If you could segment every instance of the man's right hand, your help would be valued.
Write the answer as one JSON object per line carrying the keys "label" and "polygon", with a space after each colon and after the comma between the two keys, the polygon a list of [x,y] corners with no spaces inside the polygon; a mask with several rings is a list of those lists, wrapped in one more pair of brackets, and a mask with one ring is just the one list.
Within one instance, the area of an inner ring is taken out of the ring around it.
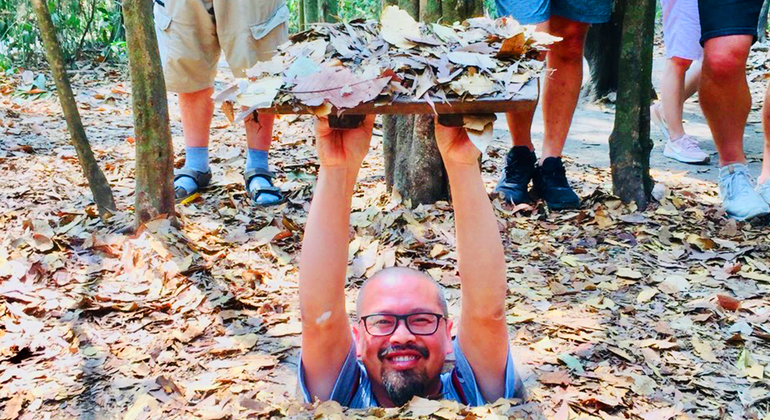
{"label": "man's right hand", "polygon": [[368,115],[360,127],[353,129],[335,129],[329,126],[329,119],[324,117],[318,119],[316,123],[317,152],[322,167],[331,168],[339,168],[343,167],[349,170],[357,171],[369,149],[374,123],[374,115]]}

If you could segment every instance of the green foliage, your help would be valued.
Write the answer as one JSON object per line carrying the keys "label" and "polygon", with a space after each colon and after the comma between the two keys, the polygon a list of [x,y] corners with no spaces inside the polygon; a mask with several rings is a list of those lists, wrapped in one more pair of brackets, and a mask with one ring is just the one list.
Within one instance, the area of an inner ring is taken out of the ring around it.
{"label": "green foliage", "polygon": [[[342,20],[349,20],[361,17],[367,19],[374,19],[378,17],[381,9],[382,0],[331,0],[339,2],[338,9]],[[299,29],[299,2],[303,0],[286,0],[291,11],[290,26],[290,32],[297,32]],[[306,2],[319,0],[304,0]]]}
{"label": "green foliage", "polygon": [[[62,48],[65,59],[71,61],[86,55],[102,59],[123,58],[125,50],[120,3],[115,0],[49,0],[48,5]],[[29,0],[0,0],[0,68],[5,69],[17,66],[24,66],[41,62],[44,56],[44,49],[40,41],[33,9]]]}
{"label": "green foliage", "polygon": [[[374,19],[378,18],[381,8],[382,0],[331,0],[339,2],[340,16],[342,20],[349,20],[357,18]],[[290,30],[293,33],[299,31],[299,2],[303,0],[286,0],[291,11]],[[496,7],[495,0],[484,0],[484,8],[490,17],[496,17]],[[304,0],[306,2],[319,0]]]}

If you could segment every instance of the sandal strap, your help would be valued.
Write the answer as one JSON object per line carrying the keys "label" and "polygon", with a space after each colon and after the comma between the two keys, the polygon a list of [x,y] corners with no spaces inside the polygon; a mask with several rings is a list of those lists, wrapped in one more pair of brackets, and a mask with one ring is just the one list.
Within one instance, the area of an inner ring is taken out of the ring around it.
{"label": "sandal strap", "polygon": [[211,171],[204,172],[198,171],[188,168],[183,167],[183,168],[176,170],[174,174],[174,182],[184,177],[188,177],[194,180],[200,189],[208,185],[211,179]]}
{"label": "sandal strap", "polygon": [[275,175],[271,171],[261,168],[254,168],[248,170],[244,172],[244,178],[245,184],[247,188],[251,181],[254,177],[260,177],[265,178],[272,186],[272,181]]}

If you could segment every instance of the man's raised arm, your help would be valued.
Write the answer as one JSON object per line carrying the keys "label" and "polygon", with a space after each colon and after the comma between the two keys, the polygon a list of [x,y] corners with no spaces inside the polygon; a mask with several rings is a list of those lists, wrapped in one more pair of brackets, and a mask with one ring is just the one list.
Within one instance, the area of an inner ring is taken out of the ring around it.
{"label": "man's raised arm", "polygon": [[372,134],[373,116],[368,116],[361,128],[350,130],[335,130],[330,128],[326,119],[318,120],[316,127],[317,147],[320,164],[320,170],[305,230],[300,260],[300,305],[302,321],[302,360],[305,384],[312,398],[327,400],[330,396],[337,376],[351,347],[352,341],[349,323],[345,308],[345,289],[349,235],[349,222],[353,190],[360,166],[368,150]]}
{"label": "man's raised arm", "polygon": [[480,153],[470,141],[464,129],[444,127],[436,123],[436,138],[447,170],[455,214],[457,243],[462,295],[462,308],[458,336],[460,348],[471,365],[482,394],[487,402],[493,402],[505,394],[505,372],[509,348],[507,328],[505,319],[506,269],[502,243],[496,219],[482,180],[478,160]]}

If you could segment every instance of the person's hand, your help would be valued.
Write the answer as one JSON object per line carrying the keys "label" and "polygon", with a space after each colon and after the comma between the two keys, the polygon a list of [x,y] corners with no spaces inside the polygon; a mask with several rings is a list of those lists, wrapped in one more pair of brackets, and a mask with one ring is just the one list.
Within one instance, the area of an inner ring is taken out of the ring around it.
{"label": "person's hand", "polygon": [[445,164],[450,164],[473,165],[478,167],[478,160],[481,153],[470,140],[466,131],[463,127],[449,127],[441,125],[436,120],[435,127],[435,135],[439,149]]}
{"label": "person's hand", "polygon": [[353,129],[335,129],[330,127],[328,118],[323,117],[318,119],[316,123],[316,134],[317,142],[316,146],[321,166],[329,168],[336,167],[342,167],[352,170],[358,170],[369,149],[374,123],[374,115],[367,115],[360,127]]}

